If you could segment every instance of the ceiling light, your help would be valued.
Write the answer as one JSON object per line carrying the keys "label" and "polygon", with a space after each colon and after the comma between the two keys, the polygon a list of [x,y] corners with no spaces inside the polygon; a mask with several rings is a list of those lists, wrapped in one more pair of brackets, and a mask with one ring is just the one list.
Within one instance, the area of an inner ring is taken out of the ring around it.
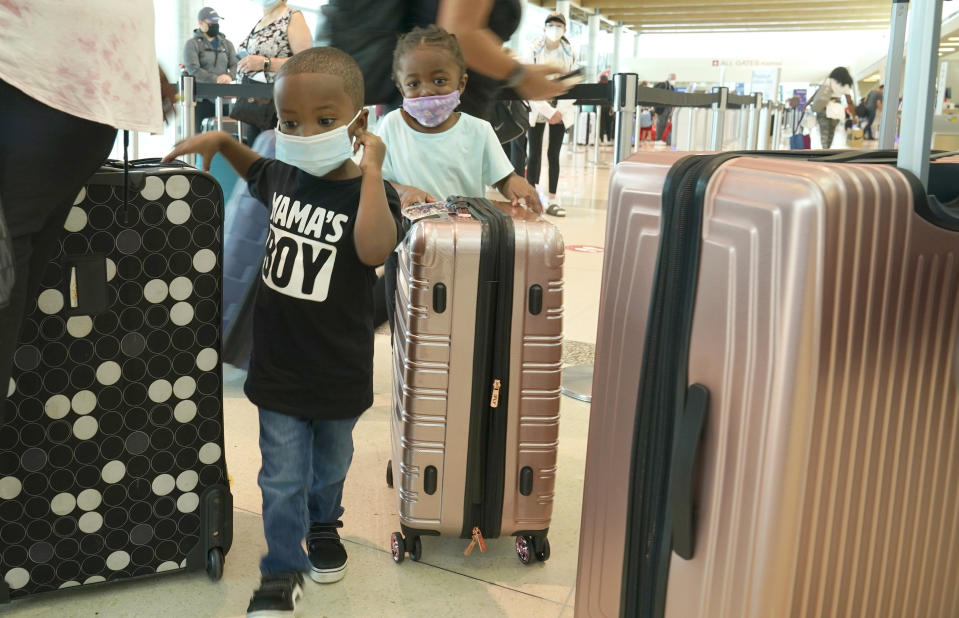
{"label": "ceiling light", "polygon": [[938,49],[942,52],[954,52],[956,48],[952,47],[941,47]]}
{"label": "ceiling light", "polygon": [[959,37],[949,37],[948,40],[952,42],[959,42]]}

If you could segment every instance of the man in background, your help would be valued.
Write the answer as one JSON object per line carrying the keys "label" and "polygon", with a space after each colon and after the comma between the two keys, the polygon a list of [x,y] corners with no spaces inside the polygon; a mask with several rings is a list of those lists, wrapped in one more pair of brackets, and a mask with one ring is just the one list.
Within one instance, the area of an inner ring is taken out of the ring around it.
{"label": "man in background", "polygon": [[[211,83],[226,84],[232,82],[236,75],[237,59],[234,45],[219,30],[219,21],[222,19],[212,7],[203,7],[198,14],[198,27],[191,38],[186,42],[183,55],[186,72],[194,77],[197,83]],[[212,100],[201,99],[197,101],[195,119],[195,132],[199,134],[203,118],[215,116],[215,106]]]}

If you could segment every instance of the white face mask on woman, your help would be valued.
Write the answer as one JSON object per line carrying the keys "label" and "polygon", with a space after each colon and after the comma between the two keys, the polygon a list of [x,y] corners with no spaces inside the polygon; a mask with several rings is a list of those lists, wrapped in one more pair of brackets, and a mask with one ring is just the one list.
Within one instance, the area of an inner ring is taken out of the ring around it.
{"label": "white face mask on woman", "polygon": [[289,164],[317,177],[324,176],[340,166],[353,156],[353,146],[348,130],[350,125],[358,118],[362,111],[361,109],[349,123],[327,132],[305,137],[284,134],[277,128],[276,136],[275,158],[279,161]]}
{"label": "white face mask on woman", "polygon": [[547,26],[545,29],[545,38],[551,42],[556,42],[560,40],[565,33],[564,29],[560,26]]}

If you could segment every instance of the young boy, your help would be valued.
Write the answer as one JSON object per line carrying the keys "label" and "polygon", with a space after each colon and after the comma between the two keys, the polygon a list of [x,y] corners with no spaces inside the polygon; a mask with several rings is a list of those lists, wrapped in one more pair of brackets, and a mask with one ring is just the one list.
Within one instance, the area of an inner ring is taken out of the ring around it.
{"label": "young boy", "polygon": [[[398,194],[381,178],[385,149],[381,139],[366,131],[368,111],[363,109],[363,78],[356,63],[345,53],[331,48],[311,48],[292,57],[280,69],[274,92],[279,121],[276,142],[276,160],[263,158],[221,131],[204,134],[179,143],[166,159],[190,153],[201,154],[206,170],[213,155],[219,151],[249,184],[252,193],[270,208],[270,229],[254,312],[253,348],[245,393],[259,408],[262,466],[257,480],[262,490],[264,525],[268,551],[261,561],[262,582],[250,601],[247,617],[292,615],[302,590],[303,571],[322,584],[343,578],[348,557],[339,537],[342,488],[353,454],[352,430],[359,415],[372,404],[373,329],[372,324],[374,268],[386,259],[400,239]],[[350,158],[361,144],[365,148],[359,167]],[[300,544],[305,536],[308,551],[305,555]]]}

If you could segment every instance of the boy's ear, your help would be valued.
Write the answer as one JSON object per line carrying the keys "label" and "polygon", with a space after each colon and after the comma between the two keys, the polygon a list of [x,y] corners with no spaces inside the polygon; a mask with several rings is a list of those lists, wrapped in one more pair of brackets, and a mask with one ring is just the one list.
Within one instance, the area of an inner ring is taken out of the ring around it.
{"label": "boy's ear", "polygon": [[360,112],[360,113],[353,125],[353,137],[362,135],[367,131],[368,123],[369,109],[364,107]]}

